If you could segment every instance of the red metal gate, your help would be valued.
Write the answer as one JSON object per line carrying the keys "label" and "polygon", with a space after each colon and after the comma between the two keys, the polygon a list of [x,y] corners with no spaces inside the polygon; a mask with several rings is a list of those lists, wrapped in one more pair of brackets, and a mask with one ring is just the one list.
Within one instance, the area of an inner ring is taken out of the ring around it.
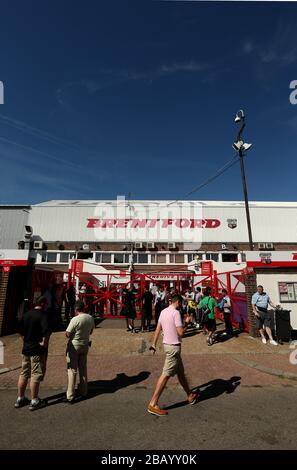
{"label": "red metal gate", "polygon": [[[248,317],[244,278],[244,270],[238,270],[220,273],[213,271],[211,262],[205,262],[201,270],[201,274],[195,274],[191,272],[174,272],[166,271],[146,273],[130,273],[129,271],[103,272],[97,264],[86,261],[74,260],[68,274],[68,285],[71,281],[76,289],[77,297],[83,300],[88,311],[103,318],[121,318],[124,305],[123,298],[126,289],[133,285],[135,294],[136,317],[141,317],[142,309],[142,297],[145,287],[161,286],[168,290],[174,289],[178,293],[183,293],[187,287],[195,288],[199,286],[203,289],[207,286],[212,287],[216,300],[220,299],[222,289],[226,289],[230,297],[232,308],[231,313],[233,325],[248,332]],[[37,296],[44,293],[55,280],[56,275],[63,276],[62,272],[35,270],[33,274],[33,292],[32,301]],[[223,315],[217,310],[217,317],[223,319]],[[61,285],[61,278],[58,283]]]}
{"label": "red metal gate", "polygon": [[[215,296],[218,300],[221,296],[220,293],[222,289],[226,289],[230,298],[232,307],[231,312],[231,319],[234,326],[238,327],[243,330],[248,331],[248,315],[246,295],[246,289],[244,281],[244,270],[236,270],[228,272],[218,273],[214,270],[214,290]],[[223,319],[223,314],[218,312],[217,316]]]}
{"label": "red metal gate", "polygon": [[106,318],[123,317],[122,310],[124,307],[123,297],[126,289],[132,286],[134,287],[136,312],[138,318],[142,312],[142,297],[145,287],[161,286],[169,291],[173,289],[178,293],[183,293],[187,287],[197,288],[200,285],[203,289],[208,285],[213,286],[213,271],[197,275],[190,272],[164,272],[138,273],[126,271],[122,271],[118,273],[101,272],[100,270],[92,272],[84,270],[91,268],[94,270],[94,263],[86,262],[83,263],[74,261],[71,269],[69,270],[68,283],[72,282],[76,288],[77,296],[85,302],[88,311]]}

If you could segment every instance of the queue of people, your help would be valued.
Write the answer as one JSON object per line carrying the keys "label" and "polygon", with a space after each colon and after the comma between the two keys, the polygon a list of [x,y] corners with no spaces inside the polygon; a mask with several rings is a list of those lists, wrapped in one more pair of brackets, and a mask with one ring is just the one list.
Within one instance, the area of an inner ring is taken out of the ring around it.
{"label": "queue of people", "polygon": [[[197,312],[201,313],[199,319],[205,331],[207,344],[211,346],[214,342],[216,331],[216,308],[220,307],[224,317],[225,325],[225,334],[229,336],[233,335],[231,316],[232,303],[226,289],[222,289],[222,298],[218,305],[212,294],[212,289],[208,285],[202,294],[200,287],[194,291],[187,289],[183,296],[171,290],[170,295],[162,289],[155,291],[155,295],[146,287],[141,298],[143,310],[141,322],[142,330],[150,327],[152,318],[153,304],[157,305],[160,296],[164,305],[158,317],[151,349],[155,354],[158,340],[162,331],[163,335],[164,350],[166,357],[163,371],[157,383],[156,388],[148,407],[148,412],[160,416],[165,416],[167,412],[159,408],[158,401],[170,377],[176,375],[186,394],[189,404],[194,404],[198,397],[197,393],[190,389],[184,371],[181,355],[181,346],[182,338],[190,324],[197,320]],[[19,326],[19,331],[23,339],[21,372],[18,381],[18,395],[14,408],[18,408],[28,405],[31,412],[47,404],[39,398],[39,387],[45,377],[49,343],[52,330],[49,318],[48,301],[45,295],[36,300],[34,308],[24,313]],[[80,379],[79,386],[79,395],[86,398],[88,391],[87,366],[87,356],[91,345],[90,337],[95,327],[94,320],[91,315],[85,312],[85,303],[81,300],[75,300],[73,308],[74,316],[72,316],[65,333],[67,341],[66,356],[68,383],[65,401],[72,404],[75,400],[75,389],[78,374]],[[252,298],[252,306],[255,316],[257,326],[263,344],[267,343],[267,334],[270,344],[275,346],[279,344],[272,338],[271,316],[268,310],[268,305],[277,308],[260,284]],[[124,302],[123,311],[126,317],[127,325],[127,331],[133,331],[136,314],[134,286],[132,284],[124,295]],[[25,392],[30,379],[31,400],[26,399]],[[73,301],[73,296],[70,290],[67,302]],[[189,303],[196,301],[196,309]],[[189,304],[184,307],[185,299]],[[186,307],[186,314],[182,311]]]}
{"label": "queue of people", "polygon": [[[188,288],[181,294],[177,292],[174,288],[169,289],[168,287],[152,285],[151,287],[145,286],[141,297],[135,285],[131,284],[128,289],[123,289],[121,314],[126,317],[126,324],[127,332],[136,332],[135,326],[135,322],[137,307],[141,310],[141,327],[140,331],[143,333],[151,330],[153,317],[154,319],[154,328],[156,328],[159,320],[160,313],[171,304],[172,295],[180,294],[181,302],[180,310],[182,317],[189,316],[189,325],[195,328],[200,329],[206,332],[208,339],[208,344],[212,344],[215,330],[214,326],[215,310],[219,306],[212,297],[210,288],[208,286],[202,294],[202,288],[199,286],[194,289]],[[222,289],[222,301],[224,305],[222,309],[225,323],[225,333],[228,337],[233,335],[233,331],[231,319],[231,301],[225,289]],[[203,318],[203,308],[206,304],[209,297],[210,314],[208,319]]]}
{"label": "queue of people", "polygon": [[[50,338],[52,333],[48,316],[48,305],[46,297],[42,296],[36,300],[34,308],[24,313],[19,325],[19,331],[23,340],[21,372],[18,381],[18,396],[14,406],[18,409],[29,404],[29,410],[33,411],[47,405],[46,401],[39,398],[39,390],[41,382],[44,380],[48,355],[48,349]],[[79,393],[81,397],[86,397],[88,391],[87,368],[87,357],[90,345],[90,336],[95,328],[95,324],[92,316],[84,312],[84,303],[81,301],[76,301],[74,307],[74,315],[69,324],[65,333],[67,341],[66,354],[66,360],[68,376],[68,383],[65,401],[69,403],[73,403],[75,399],[75,390],[77,375],[79,374],[80,381],[79,386]],[[31,400],[28,399],[25,394],[29,379],[30,383]]]}

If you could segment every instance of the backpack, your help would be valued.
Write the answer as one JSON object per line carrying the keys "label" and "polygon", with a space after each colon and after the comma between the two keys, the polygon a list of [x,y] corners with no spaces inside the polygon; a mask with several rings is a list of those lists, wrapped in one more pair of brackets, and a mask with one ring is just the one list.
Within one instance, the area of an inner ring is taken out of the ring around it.
{"label": "backpack", "polygon": [[202,314],[201,315],[201,323],[204,324],[208,321],[209,317],[208,316],[211,311],[209,307],[210,299],[211,301],[211,297],[210,295],[207,304],[202,306],[201,309]]}

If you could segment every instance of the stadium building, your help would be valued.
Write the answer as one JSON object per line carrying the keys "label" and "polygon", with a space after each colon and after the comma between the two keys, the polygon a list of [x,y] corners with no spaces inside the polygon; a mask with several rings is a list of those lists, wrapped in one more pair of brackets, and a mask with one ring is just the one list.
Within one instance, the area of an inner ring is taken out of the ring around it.
{"label": "stadium building", "polygon": [[[177,279],[184,287],[190,280],[189,275],[202,276],[211,265],[211,273],[241,272],[255,277],[250,284],[251,291],[257,285],[256,272],[276,303],[285,302],[294,312],[297,301],[297,202],[249,202],[254,248],[253,252],[249,251],[247,223],[244,203],[240,201],[129,201],[121,197],[116,200],[96,201],[74,200],[51,201],[29,206],[1,206],[1,214],[9,214],[10,225],[1,217],[1,265],[0,334],[13,331],[16,319],[21,309],[21,305],[10,307],[9,319],[7,305],[11,303],[9,281],[21,264],[26,277],[21,284],[22,291],[26,289],[26,299],[41,293],[41,277],[45,283],[49,277],[57,282],[67,281],[69,273],[73,277],[78,271],[92,273],[103,286],[106,276],[116,276],[117,281],[112,278],[112,284],[128,282],[131,276],[143,275],[151,282],[166,282],[172,287]],[[192,277],[190,284],[194,285],[198,278]],[[297,307],[295,324],[297,330]],[[79,282],[76,278],[76,285],[79,289]]]}

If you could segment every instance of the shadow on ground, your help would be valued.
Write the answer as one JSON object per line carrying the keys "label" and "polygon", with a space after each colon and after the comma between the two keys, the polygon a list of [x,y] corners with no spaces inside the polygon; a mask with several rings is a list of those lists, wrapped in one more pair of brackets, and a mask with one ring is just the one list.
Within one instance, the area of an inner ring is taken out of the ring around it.
{"label": "shadow on ground", "polygon": [[[134,376],[128,376],[124,373],[117,374],[115,378],[110,380],[99,380],[93,381],[88,383],[88,393],[87,397],[82,397],[78,396],[75,400],[73,404],[90,399],[102,394],[110,393],[114,393],[119,390],[123,388],[127,387],[131,385],[137,384],[145,380],[150,376],[150,372],[146,371],[143,371],[138,374]],[[50,406],[65,402],[65,392],[53,395],[44,398],[47,403],[47,406]]]}
{"label": "shadow on ground", "polygon": [[[209,382],[193,388],[192,391],[197,391],[199,395],[198,398],[197,403],[217,397],[225,393],[229,394],[233,393],[240,384],[241,377],[235,376],[227,380],[223,379],[216,379],[209,381]],[[188,405],[188,401],[184,399],[184,401],[174,404],[164,408],[166,410],[173,409]]]}

